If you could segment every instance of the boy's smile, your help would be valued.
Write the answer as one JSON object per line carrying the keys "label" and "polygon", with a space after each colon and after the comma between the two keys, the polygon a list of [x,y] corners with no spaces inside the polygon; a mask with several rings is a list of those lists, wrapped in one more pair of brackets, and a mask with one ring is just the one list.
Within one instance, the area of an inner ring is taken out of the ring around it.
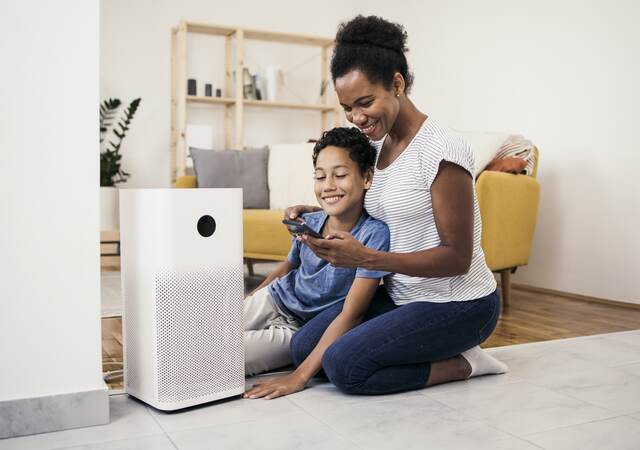
{"label": "boy's smile", "polygon": [[330,195],[332,196],[323,197],[322,199],[324,202],[329,204],[332,205],[336,203],[341,200],[344,196],[345,195]]}

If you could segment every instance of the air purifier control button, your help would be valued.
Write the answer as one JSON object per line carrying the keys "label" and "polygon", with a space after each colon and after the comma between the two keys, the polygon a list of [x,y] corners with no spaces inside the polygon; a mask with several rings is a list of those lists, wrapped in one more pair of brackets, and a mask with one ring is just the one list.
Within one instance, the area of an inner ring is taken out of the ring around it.
{"label": "air purifier control button", "polygon": [[204,237],[209,237],[215,233],[216,227],[216,223],[212,216],[207,215],[203,215],[198,221],[197,225],[197,229],[200,235]]}

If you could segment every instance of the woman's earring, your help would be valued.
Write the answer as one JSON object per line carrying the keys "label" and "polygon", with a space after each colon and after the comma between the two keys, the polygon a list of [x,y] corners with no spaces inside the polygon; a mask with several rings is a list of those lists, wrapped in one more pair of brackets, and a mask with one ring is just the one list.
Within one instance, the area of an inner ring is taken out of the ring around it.
{"label": "woman's earring", "polygon": [[398,93],[396,93],[396,97],[399,97],[400,94]]}

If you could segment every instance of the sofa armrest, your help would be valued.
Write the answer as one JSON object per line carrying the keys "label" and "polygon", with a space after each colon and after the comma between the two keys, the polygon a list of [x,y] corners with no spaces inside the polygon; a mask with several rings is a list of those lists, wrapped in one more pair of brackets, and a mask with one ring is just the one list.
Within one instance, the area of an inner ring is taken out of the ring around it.
{"label": "sofa armrest", "polygon": [[482,221],[482,247],[485,254],[487,264],[492,271],[497,271],[527,264],[531,248],[536,221],[540,194],[540,186],[535,178],[524,175],[515,175],[501,172],[485,171],[478,177],[476,188]]}
{"label": "sofa armrest", "polygon": [[177,179],[175,185],[176,188],[197,188],[197,181],[196,176],[190,175],[185,175],[187,176],[182,176]]}

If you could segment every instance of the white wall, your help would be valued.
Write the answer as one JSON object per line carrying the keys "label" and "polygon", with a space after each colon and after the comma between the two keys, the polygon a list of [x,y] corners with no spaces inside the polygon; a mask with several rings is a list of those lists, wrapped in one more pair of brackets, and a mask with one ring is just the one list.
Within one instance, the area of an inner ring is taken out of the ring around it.
{"label": "white wall", "polygon": [[543,191],[530,264],[518,271],[515,281],[537,286],[597,297],[640,303],[639,274],[640,238],[637,232],[640,220],[640,191],[637,187],[637,175],[640,159],[637,131],[640,99],[640,28],[640,3],[632,1],[562,1],[511,2],[498,0],[453,2],[438,1],[406,3],[406,11],[423,11],[402,19],[408,28],[416,77],[415,100],[426,111],[460,129],[505,131],[523,134],[539,146],[541,153],[539,179]]}
{"label": "white wall", "polygon": [[0,401],[77,392],[104,388],[101,376],[98,204],[99,200],[97,107],[99,99],[98,71],[98,0],[51,2],[33,0],[3,4],[0,16],[0,90],[0,164],[3,174],[0,178],[0,343]]}
{"label": "white wall", "polygon": [[[101,96],[143,97],[143,107],[125,144],[125,165],[133,175],[129,186],[166,186],[169,181],[169,29],[181,19],[301,33],[333,36],[338,23],[358,13],[373,13],[404,24],[409,32],[410,62],[416,76],[413,98],[421,109],[455,128],[521,133],[533,140],[541,150],[540,178],[542,197],[533,251],[529,266],[518,270],[516,282],[598,297],[640,303],[640,291],[635,280],[639,271],[640,240],[633,231],[640,217],[639,190],[631,183],[640,161],[634,129],[639,116],[634,109],[640,100],[640,32],[636,26],[640,15],[638,3],[631,0],[610,2],[552,1],[511,2],[504,0],[473,1],[413,0],[395,4],[376,0],[351,4],[335,1],[301,3],[292,1],[237,3],[213,3],[203,0],[164,2],[110,0],[102,3]],[[300,140],[315,132],[299,114],[264,112],[248,117],[247,144]],[[190,117],[205,121],[204,113],[190,109]],[[190,67],[190,75],[202,76],[204,68]],[[191,42],[190,51],[199,47]]]}

